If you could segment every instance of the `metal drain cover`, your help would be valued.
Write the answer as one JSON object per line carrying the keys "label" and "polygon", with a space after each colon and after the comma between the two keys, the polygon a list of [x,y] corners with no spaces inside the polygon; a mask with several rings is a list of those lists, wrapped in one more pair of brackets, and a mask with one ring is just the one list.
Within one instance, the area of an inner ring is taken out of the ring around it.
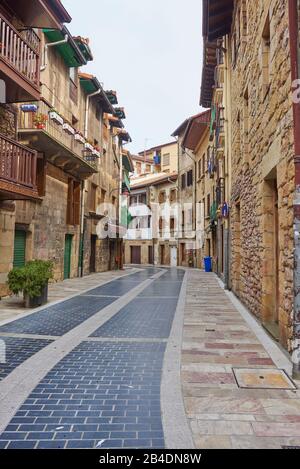
{"label": "metal drain cover", "polygon": [[234,368],[233,370],[237,383],[240,388],[255,389],[287,389],[285,390],[297,389],[296,385],[292,381],[284,370],[274,369],[250,369]]}

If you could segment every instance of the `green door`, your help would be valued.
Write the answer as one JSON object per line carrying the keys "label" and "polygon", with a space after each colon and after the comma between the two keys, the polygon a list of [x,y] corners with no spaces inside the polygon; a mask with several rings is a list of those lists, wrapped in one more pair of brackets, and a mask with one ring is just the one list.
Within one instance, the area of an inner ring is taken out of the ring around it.
{"label": "green door", "polygon": [[16,268],[23,267],[25,264],[26,241],[26,231],[17,230],[15,231],[14,248],[14,254],[13,267]]}
{"label": "green door", "polygon": [[71,270],[71,261],[72,241],[72,235],[66,235],[65,238],[65,242],[64,261],[64,279],[68,279],[70,278]]}

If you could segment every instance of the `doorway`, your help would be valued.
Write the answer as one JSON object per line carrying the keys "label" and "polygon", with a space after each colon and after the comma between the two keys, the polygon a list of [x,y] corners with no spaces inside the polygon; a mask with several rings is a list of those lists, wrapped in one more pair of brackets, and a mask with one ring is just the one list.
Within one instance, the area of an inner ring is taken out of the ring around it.
{"label": "doorway", "polygon": [[154,264],[153,250],[153,246],[148,246],[148,263],[150,264]]}
{"label": "doorway", "polygon": [[172,246],[171,249],[171,267],[177,267],[177,248],[176,246]]}
{"label": "doorway", "polygon": [[72,246],[72,242],[73,236],[68,234],[66,235],[65,236],[65,241],[64,260],[64,279],[69,279],[71,275],[71,262]]}
{"label": "doorway", "polygon": [[163,265],[164,265],[165,259],[165,247],[166,246],[162,245],[160,247],[160,264]]}
{"label": "doorway", "polygon": [[141,264],[141,246],[131,246],[131,264]]}
{"label": "doorway", "polygon": [[91,238],[91,242],[90,261],[90,273],[95,273],[96,271],[96,249],[97,235],[92,235]]}

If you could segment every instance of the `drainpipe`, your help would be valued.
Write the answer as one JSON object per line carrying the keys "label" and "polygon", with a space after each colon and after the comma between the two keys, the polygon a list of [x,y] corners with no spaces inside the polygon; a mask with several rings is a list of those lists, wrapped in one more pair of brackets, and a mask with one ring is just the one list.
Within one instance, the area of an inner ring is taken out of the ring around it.
{"label": "drainpipe", "polygon": [[[293,337],[292,352],[293,374],[293,379],[300,379],[300,103],[293,101],[293,108],[294,130],[294,149],[295,153],[294,157],[295,169],[295,185],[294,208],[294,298],[293,321]],[[292,82],[299,79],[299,66],[298,53],[299,49],[298,26],[299,17],[298,19],[299,0],[288,0],[289,14],[290,47],[291,63],[291,76]]]}
{"label": "drainpipe", "polygon": [[[83,277],[84,265],[84,225],[85,205],[85,201],[86,183],[85,179],[82,183],[81,206],[81,210],[80,233],[80,246],[81,252],[80,256],[81,260],[80,267],[80,277]],[[101,93],[101,88],[95,92],[91,94],[87,95],[86,100],[85,118],[84,129],[84,135],[87,140],[88,134],[88,119],[89,107],[90,99],[95,96]]]}
{"label": "drainpipe", "polygon": [[49,48],[67,43],[69,39],[69,35],[65,35],[65,37],[63,40],[54,42],[52,43],[46,43],[44,49],[44,62],[40,69],[42,71],[43,71],[47,68],[48,64],[48,50]]}

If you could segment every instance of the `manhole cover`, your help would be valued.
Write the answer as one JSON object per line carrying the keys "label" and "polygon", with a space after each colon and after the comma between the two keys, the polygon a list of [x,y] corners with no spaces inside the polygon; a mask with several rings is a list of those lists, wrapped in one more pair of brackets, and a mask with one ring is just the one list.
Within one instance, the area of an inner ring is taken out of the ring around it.
{"label": "manhole cover", "polygon": [[247,369],[235,368],[233,370],[237,383],[240,388],[267,389],[298,389],[289,377],[284,370],[272,369]]}

